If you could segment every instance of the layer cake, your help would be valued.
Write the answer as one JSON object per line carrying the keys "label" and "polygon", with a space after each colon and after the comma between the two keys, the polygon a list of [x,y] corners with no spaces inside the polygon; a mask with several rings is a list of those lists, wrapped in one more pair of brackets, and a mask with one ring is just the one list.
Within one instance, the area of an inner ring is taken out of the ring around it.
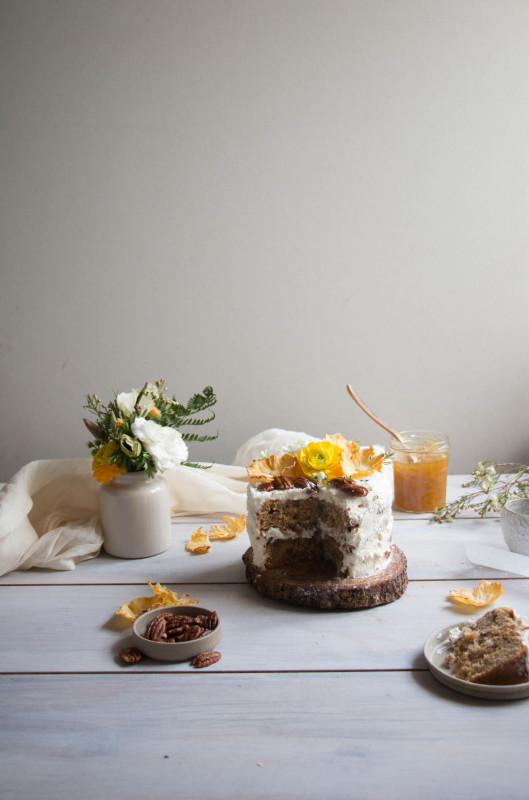
{"label": "layer cake", "polygon": [[384,450],[372,446],[363,448],[335,433],[319,442],[311,442],[297,451],[270,455],[254,461],[247,469],[251,479],[247,497],[247,526],[251,547],[244,557],[248,580],[264,594],[298,604],[320,607],[358,608],[390,602],[402,594],[407,584],[405,556],[392,544],[392,472]]}

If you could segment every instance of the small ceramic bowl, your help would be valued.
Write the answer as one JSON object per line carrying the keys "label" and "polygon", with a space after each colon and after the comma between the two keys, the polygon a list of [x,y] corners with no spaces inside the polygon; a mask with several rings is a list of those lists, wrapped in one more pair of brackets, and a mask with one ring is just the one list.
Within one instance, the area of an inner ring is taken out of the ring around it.
{"label": "small ceramic bowl", "polygon": [[213,612],[207,609],[195,606],[188,606],[174,605],[150,610],[139,616],[133,623],[132,634],[134,646],[147,656],[156,660],[177,662],[190,660],[197,655],[212,650],[220,641],[222,632],[220,623],[208,634],[200,638],[185,642],[168,643],[155,641],[145,638],[145,632],[151,620],[159,614],[169,612],[175,616],[184,615],[195,617],[199,615],[210,616]]}
{"label": "small ceramic bowl", "polygon": [[529,555],[529,499],[519,499],[506,502],[501,512],[501,525],[504,538],[507,545],[511,551],[517,553],[525,555]]}

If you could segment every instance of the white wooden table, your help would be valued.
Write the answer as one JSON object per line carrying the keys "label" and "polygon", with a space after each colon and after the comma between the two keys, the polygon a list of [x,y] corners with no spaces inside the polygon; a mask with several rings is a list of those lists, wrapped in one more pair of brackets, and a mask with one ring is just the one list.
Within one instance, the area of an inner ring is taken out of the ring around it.
{"label": "white wooden table", "polygon": [[[430,524],[427,518],[395,512],[394,540],[407,555],[410,584],[404,596],[393,604],[362,611],[323,612],[290,606],[264,598],[246,583],[241,557],[248,545],[246,531],[235,540],[214,542],[209,555],[193,556],[184,550],[191,531],[205,520],[177,520],[173,526],[173,544],[168,552],[150,559],[126,561],[104,555],[81,564],[72,572],[33,570],[8,574],[0,579],[1,617],[0,684],[0,794],[1,800],[83,798],[181,798],[187,800],[376,799],[525,798],[529,797],[526,736],[529,701],[502,702],[469,698],[442,686],[429,672],[422,650],[428,633],[472,615],[448,602],[449,589],[471,587],[483,577],[502,581],[505,593],[494,605],[508,604],[529,618],[529,579],[475,566],[465,557],[464,544],[477,542],[505,548],[498,519],[463,518],[451,525]],[[132,667],[122,666],[117,653],[130,642],[130,627],[113,613],[125,601],[150,593],[146,580],[159,581],[217,611],[223,624],[222,660],[206,670],[195,670],[188,664],[162,664],[145,659]],[[449,495],[459,496],[462,477],[449,478]]]}

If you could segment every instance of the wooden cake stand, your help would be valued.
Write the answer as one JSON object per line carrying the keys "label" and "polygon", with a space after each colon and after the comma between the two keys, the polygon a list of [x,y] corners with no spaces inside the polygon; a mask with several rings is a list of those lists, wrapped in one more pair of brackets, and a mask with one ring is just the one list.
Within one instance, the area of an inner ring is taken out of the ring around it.
{"label": "wooden cake stand", "polygon": [[260,594],[292,604],[321,609],[354,609],[369,608],[395,601],[404,593],[408,583],[406,568],[407,564],[405,555],[396,545],[392,545],[391,558],[384,570],[372,576],[356,579],[341,579],[331,575],[332,565],[326,563],[315,568],[313,562],[297,564],[295,569],[276,568],[264,571],[253,564],[253,547],[249,548],[242,557],[246,568],[246,576],[249,582]]}

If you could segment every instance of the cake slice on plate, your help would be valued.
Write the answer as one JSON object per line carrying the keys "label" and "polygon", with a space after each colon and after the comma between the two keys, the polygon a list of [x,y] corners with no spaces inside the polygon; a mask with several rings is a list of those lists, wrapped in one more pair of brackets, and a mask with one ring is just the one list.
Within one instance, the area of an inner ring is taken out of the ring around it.
{"label": "cake slice on plate", "polygon": [[497,685],[512,685],[527,682],[529,678],[528,643],[528,630],[523,621],[511,608],[501,607],[490,611],[472,623],[461,628],[455,628],[452,634],[450,651],[442,666],[451,670],[451,674],[460,679],[480,684]]}

